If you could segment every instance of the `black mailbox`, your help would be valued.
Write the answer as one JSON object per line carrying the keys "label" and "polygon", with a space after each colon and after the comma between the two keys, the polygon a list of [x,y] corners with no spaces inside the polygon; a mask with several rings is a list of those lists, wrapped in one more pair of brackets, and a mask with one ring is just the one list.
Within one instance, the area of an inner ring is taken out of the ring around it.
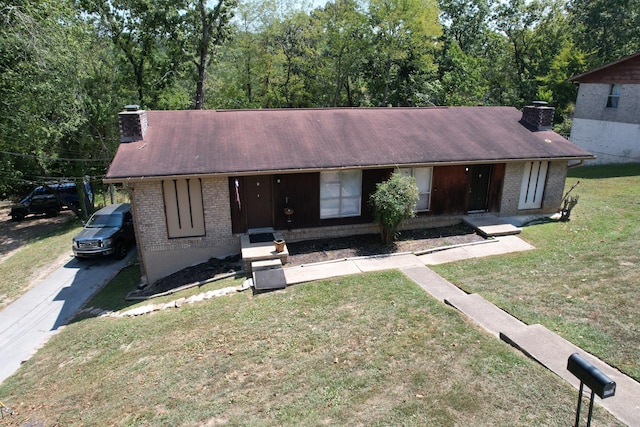
{"label": "black mailbox", "polygon": [[580,381],[586,385],[596,394],[602,399],[614,396],[616,387],[616,383],[603,373],[584,359],[577,353],[573,353],[568,360],[567,369],[577,377]]}

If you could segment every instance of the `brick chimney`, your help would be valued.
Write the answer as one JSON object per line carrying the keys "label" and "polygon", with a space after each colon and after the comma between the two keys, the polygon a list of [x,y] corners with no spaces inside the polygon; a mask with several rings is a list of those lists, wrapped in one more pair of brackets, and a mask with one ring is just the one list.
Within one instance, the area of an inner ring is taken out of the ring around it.
{"label": "brick chimney", "polygon": [[118,117],[119,119],[119,126],[121,139],[121,143],[143,140],[148,126],[147,119],[147,114],[145,110],[140,110],[138,105],[128,105],[124,107],[125,111],[119,113]]}
{"label": "brick chimney", "polygon": [[553,123],[555,108],[547,106],[547,103],[543,101],[534,101],[531,106],[526,106],[524,107],[521,121],[533,127],[537,130],[551,130],[553,126]]}

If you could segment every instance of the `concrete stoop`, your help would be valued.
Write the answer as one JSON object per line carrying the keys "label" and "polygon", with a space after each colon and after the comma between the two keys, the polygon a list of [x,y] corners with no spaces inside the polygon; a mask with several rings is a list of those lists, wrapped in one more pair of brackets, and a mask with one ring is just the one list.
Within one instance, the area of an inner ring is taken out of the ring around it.
{"label": "concrete stoop", "polygon": [[511,224],[493,215],[487,215],[483,216],[468,216],[463,218],[463,222],[476,230],[484,237],[493,237],[515,235],[521,233],[522,229]]}
{"label": "concrete stoop", "polygon": [[[247,272],[251,272],[253,263],[257,261],[280,260],[281,265],[287,263],[289,253],[285,243],[282,252],[275,251],[274,241],[262,241],[254,243],[250,241],[251,237],[249,234],[245,234],[240,237],[241,245],[241,254],[243,266],[243,270]],[[271,231],[266,231],[271,234],[272,234],[275,240],[283,240],[282,233]]]}

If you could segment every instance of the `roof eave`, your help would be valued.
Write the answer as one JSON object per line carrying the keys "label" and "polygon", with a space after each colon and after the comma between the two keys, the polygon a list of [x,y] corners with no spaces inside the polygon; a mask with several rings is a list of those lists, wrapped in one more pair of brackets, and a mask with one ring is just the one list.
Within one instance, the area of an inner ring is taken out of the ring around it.
{"label": "roof eave", "polygon": [[621,63],[634,58],[640,56],[640,52],[636,52],[638,53],[633,54],[609,63],[603,65],[587,71],[577,75],[568,79],[569,82],[580,82],[580,80],[587,76],[598,72],[610,67]]}
{"label": "roof eave", "polygon": [[536,161],[577,161],[592,160],[596,157],[592,155],[586,156],[539,157],[525,158],[495,159],[485,159],[461,161],[448,161],[421,163],[385,164],[367,165],[354,165],[339,167],[333,167],[298,169],[257,170],[245,171],[202,173],[192,173],[165,175],[155,175],[133,176],[104,178],[103,182],[107,184],[118,183],[126,184],[130,182],[151,181],[174,179],[214,177],[249,176],[321,172],[331,170],[373,169],[412,167],[448,166],[459,165],[487,164],[510,163]]}

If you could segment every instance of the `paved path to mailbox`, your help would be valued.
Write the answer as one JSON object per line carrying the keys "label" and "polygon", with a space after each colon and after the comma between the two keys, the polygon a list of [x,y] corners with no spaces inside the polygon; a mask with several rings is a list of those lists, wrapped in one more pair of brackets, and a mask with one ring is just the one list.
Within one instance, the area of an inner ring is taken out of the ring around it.
{"label": "paved path to mailbox", "polygon": [[[564,379],[578,390],[580,381],[567,370],[567,359],[574,353],[578,353],[602,372],[616,382],[615,396],[603,400],[596,396],[596,402],[625,424],[640,427],[640,387],[639,383],[538,324],[528,325],[511,316],[477,294],[467,294],[431,270],[425,265],[433,265],[470,258],[509,253],[532,249],[533,247],[515,236],[505,236],[488,241],[484,244],[468,245],[422,255],[404,254],[346,259],[338,261],[285,268],[278,272],[280,276],[284,275],[287,285],[365,272],[392,269],[399,269],[435,298],[459,310],[490,333],[509,343],[537,361]],[[588,405],[584,404],[582,412],[584,420],[588,410]],[[265,271],[265,275],[274,274]]]}

